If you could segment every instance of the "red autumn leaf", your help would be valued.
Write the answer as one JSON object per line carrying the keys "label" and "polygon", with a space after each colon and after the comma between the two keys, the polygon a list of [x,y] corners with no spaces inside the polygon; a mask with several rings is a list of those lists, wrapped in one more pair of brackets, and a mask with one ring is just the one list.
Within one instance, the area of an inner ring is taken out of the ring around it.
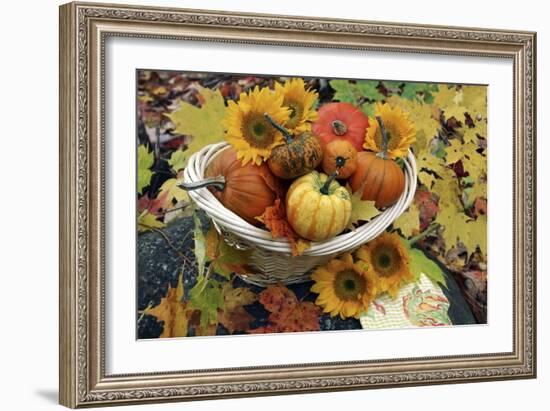
{"label": "red autumn leaf", "polygon": [[437,214],[439,210],[438,204],[434,195],[434,194],[429,191],[421,189],[417,189],[415,196],[415,202],[419,210],[420,216],[420,231],[424,231],[429,225],[433,220]]}
{"label": "red autumn leaf", "polygon": [[151,199],[148,194],[146,194],[140,198],[139,198],[137,206],[138,210],[140,213],[145,210],[148,210],[152,215],[159,216],[163,210],[164,210],[170,205],[168,196],[169,192],[166,191],[158,195],[158,197]]}
{"label": "red autumn leaf", "polygon": [[487,214],[487,200],[483,198],[477,198],[474,202],[474,214],[477,218],[480,214]]}
{"label": "red autumn leaf", "polygon": [[286,218],[286,214],[284,206],[280,198],[277,198],[272,206],[267,207],[262,215],[257,217],[256,218],[263,223],[270,232],[274,238],[287,238],[290,243],[292,250],[292,255],[295,256],[301,255],[310,245],[310,243],[297,235],[288,222]]}
{"label": "red autumn leaf", "polygon": [[319,322],[320,308],[311,302],[301,302],[297,299],[295,294],[285,286],[281,284],[269,286],[259,294],[259,300],[260,302],[270,314],[268,318],[269,322],[267,326],[254,329],[249,332],[253,333],[260,333],[318,331],[320,329]]}

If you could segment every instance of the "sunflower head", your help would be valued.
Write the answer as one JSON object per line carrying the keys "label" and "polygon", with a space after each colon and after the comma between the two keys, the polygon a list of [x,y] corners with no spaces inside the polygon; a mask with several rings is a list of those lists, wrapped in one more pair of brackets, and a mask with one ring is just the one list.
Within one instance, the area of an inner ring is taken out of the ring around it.
{"label": "sunflower head", "polygon": [[[375,117],[381,118],[388,138],[387,147],[387,157],[393,159],[406,156],[410,145],[416,141],[416,129],[413,122],[409,118],[409,114],[398,107],[392,108],[389,104],[377,102],[375,106]],[[366,131],[365,140],[363,147],[369,150],[377,152],[383,151],[383,139],[380,124],[376,121],[370,121],[369,126]]]}
{"label": "sunflower head", "polygon": [[310,290],[319,294],[316,300],[316,304],[323,307],[323,311],[333,316],[339,315],[343,319],[350,317],[358,318],[361,313],[368,310],[369,305],[376,295],[377,291],[376,278],[367,264],[362,261],[354,262],[350,253],[347,253],[339,258],[331,260],[327,265],[317,268],[311,276],[315,283]]}
{"label": "sunflower head", "polygon": [[413,275],[410,270],[408,253],[398,234],[386,232],[373,240],[362,246],[356,253],[357,258],[367,263],[378,278],[378,292],[388,292],[395,299],[402,283],[408,282],[413,279]]}
{"label": "sunflower head", "polygon": [[291,132],[295,134],[311,130],[311,122],[315,121],[318,117],[317,113],[313,107],[318,97],[318,92],[306,88],[304,80],[301,78],[288,79],[282,86],[280,83],[275,83],[275,92],[279,95],[283,97],[283,105],[289,108],[290,112],[289,118],[284,125]]}
{"label": "sunflower head", "polygon": [[283,140],[281,133],[271,126],[265,118],[264,113],[268,114],[278,123],[284,123],[288,120],[291,110],[283,106],[283,96],[273,93],[268,87],[260,89],[257,85],[253,90],[240,95],[238,102],[229,101],[225,116],[222,123],[226,130],[226,140],[233,146],[237,153],[237,158],[241,160],[243,165],[249,162],[259,165],[270,156],[272,148],[281,144]]}

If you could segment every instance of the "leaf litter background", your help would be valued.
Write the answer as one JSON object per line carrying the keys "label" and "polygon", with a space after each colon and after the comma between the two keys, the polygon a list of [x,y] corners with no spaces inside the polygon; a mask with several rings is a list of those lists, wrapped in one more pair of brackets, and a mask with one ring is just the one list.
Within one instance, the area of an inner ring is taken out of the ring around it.
{"label": "leaf litter background", "polygon": [[[221,241],[202,212],[189,206],[187,193],[176,186],[190,155],[205,145],[223,140],[221,123],[227,99],[234,99],[255,86],[273,86],[274,81],[284,82],[285,77],[275,77],[140,70],[138,74],[137,107],[138,116],[137,151],[138,285],[137,320],[138,338],[147,338],[277,332],[360,329],[359,320],[334,318],[324,314],[313,302],[317,295],[310,292],[311,282],[291,286],[277,285],[265,289],[247,284],[231,272],[246,262],[246,255],[235,251]],[[423,251],[437,266],[431,277],[444,284],[443,290],[451,303],[449,315],[454,324],[487,323],[487,269],[486,264],[487,180],[486,169],[487,131],[487,91],[485,86],[366,80],[324,79],[310,78],[306,83],[318,91],[320,104],[330,101],[351,102],[372,117],[375,102],[384,101],[408,111],[418,130],[416,143],[413,147],[419,170],[419,184],[413,204],[390,228],[399,232],[404,238],[417,240],[411,258]]]}

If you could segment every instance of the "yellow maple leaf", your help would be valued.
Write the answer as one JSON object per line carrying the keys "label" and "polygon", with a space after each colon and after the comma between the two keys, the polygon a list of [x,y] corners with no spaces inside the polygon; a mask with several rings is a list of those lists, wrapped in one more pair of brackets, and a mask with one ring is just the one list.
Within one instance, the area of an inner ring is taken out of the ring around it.
{"label": "yellow maple leaf", "polygon": [[170,178],[163,183],[159,190],[158,198],[166,192],[168,192],[167,198],[168,202],[175,198],[178,201],[190,201],[186,190],[183,189],[178,186],[179,181],[175,178]]}
{"label": "yellow maple leaf", "polygon": [[445,148],[446,153],[445,160],[447,165],[453,164],[464,158],[463,145],[461,141],[457,139],[449,140],[449,146]]}
{"label": "yellow maple leaf", "polygon": [[138,228],[138,232],[142,232],[150,230],[154,228],[158,228],[159,229],[165,227],[165,224],[157,219],[157,216],[151,213],[146,209],[138,217],[137,222]]}
{"label": "yellow maple leaf", "polygon": [[424,150],[433,137],[437,135],[440,127],[440,124],[437,117],[434,117],[434,113],[433,106],[422,102],[416,99],[411,100],[398,97],[399,96],[392,96],[386,101],[393,107],[399,107],[408,113],[410,120],[412,120],[415,125],[417,131],[416,140],[412,146],[415,153],[419,153],[420,151]]}
{"label": "yellow maple leaf", "polygon": [[351,195],[351,214],[347,229],[353,229],[355,224],[356,224],[360,221],[368,221],[379,214],[381,213],[375,206],[375,201],[363,201],[361,198],[363,190],[359,188],[355,193]]}
{"label": "yellow maple leaf", "polygon": [[447,165],[454,164],[461,159],[465,172],[466,170],[475,183],[479,181],[486,176],[487,162],[486,157],[478,152],[478,145],[470,141],[463,143],[457,139],[449,140],[450,145],[445,148],[446,153],[446,157],[445,157]]}
{"label": "yellow maple leaf", "polygon": [[439,211],[434,221],[443,227],[442,236],[445,242],[445,247],[448,250],[455,246],[459,240],[466,248],[471,253],[475,251],[476,246],[479,246],[481,251],[486,254],[486,241],[487,231],[486,216],[482,215],[474,220],[467,216],[464,212],[464,208],[460,200],[460,191],[456,179],[448,179],[444,180],[438,180],[434,185],[434,191],[439,197]]}
{"label": "yellow maple leaf", "polygon": [[462,95],[462,102],[463,106],[467,107],[468,112],[474,121],[479,117],[483,119],[487,117],[487,87],[485,86],[463,85],[461,89]]}
{"label": "yellow maple leaf", "polygon": [[420,219],[420,215],[418,207],[413,203],[412,203],[409,208],[394,221],[393,224],[394,229],[399,229],[404,237],[409,238],[419,230]]}
{"label": "yellow maple leaf", "polygon": [[181,302],[184,294],[183,281],[183,270],[179,277],[177,287],[173,288],[169,286],[166,296],[162,298],[159,304],[155,307],[146,309],[144,313],[155,317],[159,321],[164,322],[163,331],[159,338],[183,337],[187,336],[188,329],[187,302]]}
{"label": "yellow maple leaf", "polygon": [[422,184],[429,189],[432,187],[436,179],[433,175],[426,171],[420,171],[418,174],[418,178],[421,184]]}
{"label": "yellow maple leaf", "polygon": [[487,198],[487,185],[485,182],[479,181],[480,182],[475,182],[472,187],[470,187],[466,190],[468,198],[469,203],[472,204],[476,198]]}
{"label": "yellow maple leaf", "polygon": [[441,159],[435,156],[428,149],[424,149],[416,157],[417,165],[418,171],[419,169],[418,177],[421,183],[428,188],[431,189],[436,179],[431,172],[435,173],[438,177],[443,178],[449,175],[450,169],[446,167],[445,162]]}
{"label": "yellow maple leaf", "polygon": [[225,113],[226,108],[224,99],[219,90],[212,90],[198,85],[199,94],[204,101],[200,108],[185,102],[181,102],[178,108],[171,113],[165,115],[175,124],[175,132],[179,134],[191,136],[192,140],[188,145],[186,151],[186,158],[179,165],[184,165],[191,155],[205,146],[209,144],[216,143],[222,141],[224,137],[224,129],[221,123]]}
{"label": "yellow maple leaf", "polygon": [[478,245],[481,252],[485,255],[487,255],[487,215],[480,215],[474,220],[468,222],[465,228],[467,229],[467,236],[463,233],[460,240],[464,245],[469,252],[473,252]]}
{"label": "yellow maple leaf", "polygon": [[455,246],[460,238],[462,242],[469,234],[466,225],[470,219],[466,215],[463,211],[452,207],[440,207],[440,210],[437,215],[435,221],[443,227],[443,230],[441,234],[445,242],[446,250],[449,250]]}
{"label": "yellow maple leaf", "polygon": [[138,194],[141,194],[144,188],[148,186],[150,183],[153,173],[150,169],[154,163],[154,153],[149,151],[145,145],[139,145],[137,151],[137,190]]}
{"label": "yellow maple leaf", "polygon": [[177,172],[183,169],[184,169],[187,157],[186,150],[178,149],[172,153],[170,159],[168,160],[168,164],[169,164],[171,168]]}
{"label": "yellow maple leaf", "polygon": [[224,284],[222,290],[222,294],[224,301],[224,311],[231,311],[240,306],[247,305],[251,304],[257,300],[257,295],[248,288],[244,287],[238,287],[234,288],[230,281]]}

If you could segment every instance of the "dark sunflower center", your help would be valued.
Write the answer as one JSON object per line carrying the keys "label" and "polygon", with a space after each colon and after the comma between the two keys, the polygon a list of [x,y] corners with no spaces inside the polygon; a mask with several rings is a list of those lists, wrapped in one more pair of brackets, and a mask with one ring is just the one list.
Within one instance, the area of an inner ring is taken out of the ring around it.
{"label": "dark sunflower center", "polygon": [[262,136],[265,132],[266,128],[264,124],[259,122],[257,123],[255,123],[253,127],[253,131],[256,136]]}
{"label": "dark sunflower center", "polygon": [[334,282],[334,287],[337,297],[342,300],[357,300],[361,294],[363,294],[367,286],[365,279],[359,274],[353,270],[349,269],[337,273]]}
{"label": "dark sunflower center", "polygon": [[345,280],[344,284],[343,284],[346,289],[346,290],[351,291],[355,291],[356,287],[356,283],[352,280],[348,280],[350,279],[346,280]]}
{"label": "dark sunflower center", "polygon": [[392,261],[390,256],[387,254],[381,254],[379,258],[379,263],[381,267],[385,267],[386,268],[390,266],[391,266]]}
{"label": "dark sunflower center", "polygon": [[244,137],[251,146],[255,148],[264,148],[268,147],[273,143],[275,132],[275,130],[270,126],[262,115],[250,115],[243,119],[242,132]]}
{"label": "dark sunflower center", "polygon": [[294,101],[286,101],[285,100],[284,105],[288,107],[290,111],[290,116],[285,125],[289,128],[293,128],[297,126],[299,122],[303,115],[303,109],[302,105]]}
{"label": "dark sunflower center", "polygon": [[400,256],[398,252],[395,248],[390,245],[383,244],[375,248],[372,255],[373,255],[372,261],[373,267],[378,274],[387,277],[391,276],[400,270],[402,262]]}

